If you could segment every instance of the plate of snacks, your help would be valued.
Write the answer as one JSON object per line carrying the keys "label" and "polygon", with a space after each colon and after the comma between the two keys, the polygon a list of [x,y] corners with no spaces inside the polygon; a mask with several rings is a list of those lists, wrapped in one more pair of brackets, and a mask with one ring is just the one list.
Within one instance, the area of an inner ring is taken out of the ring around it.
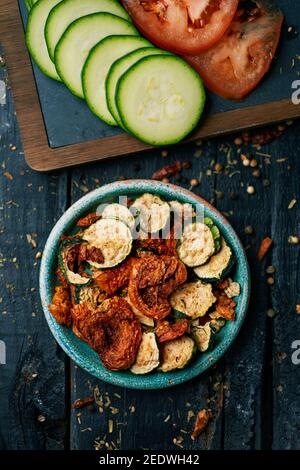
{"label": "plate of snacks", "polygon": [[244,249],[229,222],[208,202],[188,191],[173,185],[144,180],[132,180],[108,184],[86,195],[69,208],[53,228],[45,247],[40,272],[40,293],[45,317],[56,340],[73,361],[93,375],[112,384],[135,389],[157,389],[179,384],[198,376],[218,361],[234,341],[246,316],[250,293],[250,280],[249,269]]}

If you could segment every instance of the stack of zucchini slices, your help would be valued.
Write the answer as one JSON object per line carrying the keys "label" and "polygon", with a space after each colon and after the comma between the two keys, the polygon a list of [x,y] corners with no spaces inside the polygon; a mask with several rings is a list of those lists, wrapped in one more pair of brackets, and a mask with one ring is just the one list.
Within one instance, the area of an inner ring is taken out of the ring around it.
{"label": "stack of zucchini slices", "polygon": [[205,94],[201,78],[183,59],[153,46],[150,42],[140,36],[125,9],[115,0],[26,0],[27,7],[30,11],[26,31],[26,43],[32,57],[43,73],[55,80],[63,82],[73,94],[85,100],[91,111],[108,125],[118,126],[150,145],[165,145],[177,143],[186,137],[199,122],[205,103]]}

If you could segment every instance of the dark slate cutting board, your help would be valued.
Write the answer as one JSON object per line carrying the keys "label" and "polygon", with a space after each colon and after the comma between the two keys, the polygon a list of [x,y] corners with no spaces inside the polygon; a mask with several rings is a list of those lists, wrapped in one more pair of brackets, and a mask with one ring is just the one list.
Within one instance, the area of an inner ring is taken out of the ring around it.
{"label": "dark slate cutting board", "polygon": [[[34,73],[50,147],[55,148],[92,140],[101,137],[107,137],[123,133],[120,129],[108,126],[93,115],[89,110],[85,102],[72,95],[65,86],[50,79],[42,74],[33,63]],[[238,103],[229,101],[209,93],[208,104],[209,113],[213,114],[271,102],[292,97],[292,82],[300,77],[300,60],[296,58],[300,53],[300,42],[298,34],[300,26],[300,2],[296,0],[277,0],[285,15],[285,23],[280,46],[277,54],[277,58],[273,65],[271,70],[256,90],[245,100]],[[23,23],[26,24],[27,12],[24,0],[19,0]],[[292,27],[292,32],[288,32],[288,27]]]}

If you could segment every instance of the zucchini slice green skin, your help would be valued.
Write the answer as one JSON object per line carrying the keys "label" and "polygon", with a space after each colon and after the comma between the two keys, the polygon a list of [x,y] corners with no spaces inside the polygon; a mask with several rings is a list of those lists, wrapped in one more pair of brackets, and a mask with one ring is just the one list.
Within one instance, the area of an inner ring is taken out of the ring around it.
{"label": "zucchini slice green skin", "polygon": [[32,10],[31,9],[38,0],[25,0],[25,4],[28,11]]}
{"label": "zucchini slice green skin", "polygon": [[196,267],[205,264],[215,251],[215,241],[211,229],[207,224],[200,222],[195,222],[187,225],[185,228],[181,239],[178,244],[177,250],[179,258],[189,267]]}
{"label": "zucchini slice green skin", "polygon": [[61,271],[67,282],[73,285],[87,285],[91,283],[91,279],[81,276],[81,275],[70,270],[68,266],[66,257],[68,250],[72,249],[76,245],[84,243],[84,240],[80,239],[75,239],[71,240],[66,240],[62,242],[59,248],[58,260]]}
{"label": "zucchini slice green skin", "polygon": [[210,321],[207,324],[203,326],[199,325],[193,325],[191,328],[191,333],[199,351],[203,353],[207,351],[211,348],[213,344],[214,336],[212,329],[210,325]]}
{"label": "zucchini slice green skin", "polygon": [[61,0],[40,0],[34,4],[30,10],[26,30],[26,45],[32,58],[43,73],[47,76],[60,82],[61,80],[54,64],[49,55],[44,34],[44,29],[48,15],[52,8],[58,4]]}
{"label": "zucchini slice green skin", "polygon": [[213,304],[215,303],[216,299],[213,293],[211,284],[206,284],[199,281],[193,282],[185,283],[172,293],[169,300],[174,311],[174,316],[177,318],[186,318],[195,319],[204,316]]}
{"label": "zucchini slice green skin", "polygon": [[122,75],[133,65],[142,58],[147,57],[151,55],[170,55],[170,53],[151,46],[151,43],[150,46],[145,45],[145,46],[137,50],[130,53],[114,62],[110,69],[106,82],[106,97],[108,108],[113,117],[120,127],[124,127],[117,107],[115,98],[118,82]]}
{"label": "zucchini slice green skin", "polygon": [[116,92],[116,103],[123,125],[127,131],[145,143],[155,146],[171,145],[179,142],[192,132],[199,122],[205,103],[205,93],[201,77],[184,60],[177,56],[161,55],[155,55],[141,59],[127,70],[118,81]]}
{"label": "zucchini slice green skin", "polygon": [[101,41],[108,36],[115,35],[138,35],[137,31],[131,23],[115,15],[108,13],[95,13],[80,18],[74,21],[67,29],[64,33],[56,46],[54,59],[57,71],[62,80],[72,93],[81,98],[84,98],[82,83],[82,70],[91,50]]}
{"label": "zucchini slice green skin", "polygon": [[231,249],[224,239],[223,237],[221,240],[221,246],[220,250],[209,259],[207,263],[201,266],[194,268],[194,272],[199,279],[205,282],[212,283],[218,282],[225,278],[229,273],[233,267],[235,261],[235,257]]}
{"label": "zucchini slice green skin", "polygon": [[220,232],[218,228],[214,223],[213,220],[207,217],[204,218],[204,223],[209,227],[212,233],[214,239],[215,247],[215,252],[217,252],[220,250],[221,246],[221,236]]}
{"label": "zucchini slice green skin", "polygon": [[125,9],[115,0],[64,0],[53,8],[48,16],[45,28],[45,36],[50,57],[54,62],[55,49],[59,41],[63,34],[70,25],[72,23],[79,18],[91,14],[99,12],[105,12],[113,14],[131,22],[131,20]]}
{"label": "zucchini slice green skin", "polygon": [[108,108],[106,97],[106,80],[110,69],[113,63],[121,57],[148,44],[150,48],[151,43],[136,35],[136,30],[132,24],[132,31],[127,35],[111,35],[103,40],[92,49],[85,63],[82,74],[82,82],[84,94],[87,103],[92,112],[106,123],[113,126],[118,125]]}
{"label": "zucchini slice green skin", "polygon": [[160,371],[165,373],[177,369],[182,369],[188,366],[192,360],[194,356],[197,349],[194,340],[188,336],[185,335],[177,339],[164,343],[161,354],[161,364],[158,369]]}
{"label": "zucchini slice green skin", "polygon": [[151,372],[159,366],[160,360],[160,352],[157,344],[156,339],[155,333],[151,332],[144,332],[142,336],[142,340],[136,357],[136,361],[130,369],[133,374],[139,375],[143,375],[147,374]]}
{"label": "zucchini slice green skin", "polygon": [[140,197],[136,199],[131,207],[131,209],[136,211],[139,221],[140,227],[144,233],[156,233],[164,229],[167,225],[170,219],[170,208],[168,203],[164,201],[159,197],[155,195],[149,193],[145,193]]}
{"label": "zucchini slice green skin", "polygon": [[114,219],[102,218],[85,230],[82,238],[91,246],[93,246],[101,250],[105,261],[102,264],[87,260],[90,265],[98,269],[112,268],[124,261],[131,251],[132,247],[132,236],[130,228],[125,223],[120,220]]}

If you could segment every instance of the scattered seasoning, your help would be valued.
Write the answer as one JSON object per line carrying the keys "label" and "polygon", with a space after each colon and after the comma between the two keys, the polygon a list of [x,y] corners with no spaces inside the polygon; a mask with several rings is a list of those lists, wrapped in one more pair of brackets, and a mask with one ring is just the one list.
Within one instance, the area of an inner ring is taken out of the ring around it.
{"label": "scattered seasoning", "polygon": [[169,415],[164,419],[164,423],[167,423],[171,418],[171,416]]}
{"label": "scattered seasoning", "polygon": [[208,424],[208,423],[211,418],[211,414],[208,410],[204,409],[199,412],[197,416],[195,425],[191,438],[194,440],[201,434]]}
{"label": "scattered seasoning", "polygon": [[257,257],[259,261],[262,261],[271,247],[273,243],[273,241],[270,237],[266,237],[261,243],[258,253]]}
{"label": "scattered seasoning", "polygon": [[263,181],[263,186],[266,187],[270,187],[271,184],[270,181],[271,180],[265,179]]}
{"label": "scattered seasoning", "polygon": [[161,156],[164,158],[168,157],[168,151],[166,150],[162,150],[161,152]]}
{"label": "scattered seasoning", "polygon": [[294,208],[294,207],[297,203],[297,199],[295,198],[293,198],[290,202],[288,206],[289,211],[290,210]]}
{"label": "scattered seasoning", "polygon": [[180,436],[173,438],[173,444],[181,448],[183,448],[182,444],[184,440],[183,436]]}
{"label": "scattered seasoning", "polygon": [[223,199],[224,197],[224,193],[225,192],[216,190],[214,191],[217,198],[218,199]]}
{"label": "scattered seasoning", "polygon": [[184,169],[190,169],[191,167],[191,162],[187,160],[183,162],[182,167]]}
{"label": "scattered seasoning", "polygon": [[35,256],[36,259],[38,259],[42,258],[42,252],[40,251],[38,251]]}
{"label": "scattered seasoning", "polygon": [[242,140],[244,144],[248,145],[249,144],[262,146],[267,144],[275,140],[280,137],[286,131],[287,126],[283,124],[275,127],[270,127],[254,131],[247,131],[243,132],[242,136]]}
{"label": "scattered seasoning", "polygon": [[134,405],[130,405],[129,407],[129,411],[133,414],[134,412],[135,414],[136,408]]}
{"label": "scattered seasoning", "polygon": [[5,177],[10,181],[12,181],[14,178],[12,174],[9,172],[7,171],[3,173],[4,178]]}
{"label": "scattered seasoning", "polygon": [[255,169],[257,170],[254,170],[252,174],[254,178],[259,178],[261,177],[261,173],[260,169]]}
{"label": "scattered seasoning", "polygon": [[253,159],[250,161],[250,166],[253,168],[257,167],[258,163],[257,160]]}
{"label": "scattered seasoning", "polygon": [[266,273],[269,274],[274,274],[275,272],[276,271],[274,266],[271,265],[266,268]]}
{"label": "scattered seasoning", "polygon": [[199,180],[195,178],[193,179],[191,179],[190,184],[192,187],[197,187],[199,184]]}
{"label": "scattered seasoning", "polygon": [[271,276],[270,275],[267,279],[267,284],[270,285],[274,285],[275,281],[273,277]]}
{"label": "scattered seasoning", "polygon": [[250,235],[251,235],[255,232],[254,231],[253,227],[249,225],[250,226],[246,226],[244,230],[245,234]]}
{"label": "scattered seasoning", "polygon": [[247,158],[243,159],[242,158],[242,162],[245,167],[246,167],[250,166],[250,160]]}
{"label": "scattered seasoning", "polygon": [[89,398],[82,399],[78,399],[73,403],[72,407],[75,409],[80,409],[84,407],[95,403],[95,398],[93,397],[87,397]]}
{"label": "scattered seasoning", "polygon": [[267,316],[270,318],[274,318],[276,316],[276,312],[272,309],[268,309],[267,312]]}
{"label": "scattered seasoning", "polygon": [[238,137],[234,139],[234,144],[238,146],[242,145],[243,143],[243,139],[240,137]]}
{"label": "scattered seasoning", "polygon": [[46,417],[42,415],[38,415],[37,419],[38,421],[38,422],[42,423],[46,421]]}
{"label": "scattered seasoning", "polygon": [[291,244],[295,245],[299,244],[300,240],[298,236],[294,236],[292,235],[288,237],[288,242]]}
{"label": "scattered seasoning", "polygon": [[108,433],[111,434],[113,433],[113,429],[114,425],[113,420],[109,419],[108,422]]}
{"label": "scattered seasoning", "polygon": [[295,309],[297,314],[300,314],[300,304],[297,304]]}
{"label": "scattered seasoning", "polygon": [[187,421],[190,422],[190,421],[195,415],[194,411],[190,410],[189,409],[187,416]]}
{"label": "scattered seasoning", "polygon": [[219,163],[217,163],[214,165],[214,169],[217,173],[221,173],[223,170],[223,165]]}
{"label": "scattered seasoning", "polygon": [[181,171],[181,164],[179,161],[175,161],[177,162],[173,165],[171,165],[163,167],[155,172],[154,173],[152,176],[152,180],[153,179],[161,181],[165,178],[167,178]]}
{"label": "scattered seasoning", "polygon": [[251,195],[255,194],[255,189],[254,187],[250,185],[250,186],[247,187],[247,193]]}
{"label": "scattered seasoning", "polygon": [[278,385],[276,388],[277,392],[282,393],[283,391],[283,386],[282,385]]}

